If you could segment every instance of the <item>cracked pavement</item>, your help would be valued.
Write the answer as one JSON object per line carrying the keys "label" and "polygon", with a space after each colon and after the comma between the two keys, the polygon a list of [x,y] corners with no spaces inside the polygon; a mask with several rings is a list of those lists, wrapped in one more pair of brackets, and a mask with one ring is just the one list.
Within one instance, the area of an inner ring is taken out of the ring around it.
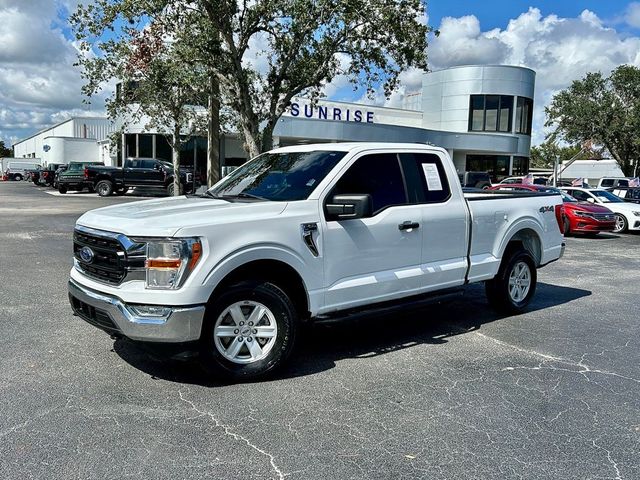
{"label": "cracked pavement", "polygon": [[0,366],[0,478],[15,479],[213,479],[417,479],[640,479],[640,357],[638,281],[640,235],[603,235],[599,238],[568,238],[565,258],[540,270],[538,292],[527,314],[503,318],[489,309],[480,286],[471,287],[464,299],[402,314],[336,324],[317,325],[307,329],[291,362],[276,378],[256,383],[225,385],[207,377],[194,363],[173,361],[152,355],[131,342],[116,340],[71,315],[66,298],[66,283],[71,262],[71,232],[76,218],[85,210],[134,198],[101,198],[87,194],[55,198],[25,183],[0,183],[0,323],[2,327]]}

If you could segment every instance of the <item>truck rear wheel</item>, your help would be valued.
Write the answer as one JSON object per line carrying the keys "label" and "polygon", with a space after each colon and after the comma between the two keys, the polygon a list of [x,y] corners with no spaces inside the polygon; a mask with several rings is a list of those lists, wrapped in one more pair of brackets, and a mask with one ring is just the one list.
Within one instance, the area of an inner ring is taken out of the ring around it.
{"label": "truck rear wheel", "polygon": [[107,180],[101,180],[96,184],[96,188],[95,188],[99,196],[104,197],[110,196],[113,192],[113,184],[111,181]]}
{"label": "truck rear wheel", "polygon": [[201,359],[204,369],[213,375],[220,376],[236,381],[241,381],[263,376],[274,371],[284,363],[292,352],[295,342],[298,319],[295,307],[286,293],[276,285],[268,282],[246,282],[231,287],[208,307],[201,339]]}
{"label": "truck rear wheel", "polygon": [[535,262],[529,253],[522,249],[518,249],[505,252],[505,256],[499,269],[498,273],[494,279],[485,283],[486,293],[489,303],[497,310],[502,313],[516,314],[522,312],[530,302],[535,292],[537,283],[537,272]]}

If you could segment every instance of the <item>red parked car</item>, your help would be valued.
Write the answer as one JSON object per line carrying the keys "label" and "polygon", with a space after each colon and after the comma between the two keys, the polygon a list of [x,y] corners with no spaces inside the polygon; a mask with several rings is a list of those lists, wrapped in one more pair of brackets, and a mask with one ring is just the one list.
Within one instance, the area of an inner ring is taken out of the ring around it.
{"label": "red parked car", "polygon": [[564,192],[556,188],[545,186],[525,184],[512,184],[508,185],[500,185],[490,188],[490,190],[529,191],[561,193],[563,200],[563,213],[564,235],[576,233],[596,234],[600,232],[612,232],[615,228],[615,216],[613,212],[607,208],[603,206],[586,202],[580,202]]}

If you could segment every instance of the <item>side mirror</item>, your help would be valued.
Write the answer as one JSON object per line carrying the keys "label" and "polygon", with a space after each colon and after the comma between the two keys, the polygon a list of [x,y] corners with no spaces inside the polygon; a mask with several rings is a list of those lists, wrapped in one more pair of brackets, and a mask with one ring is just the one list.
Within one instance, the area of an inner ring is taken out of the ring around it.
{"label": "side mirror", "polygon": [[370,217],[372,213],[371,198],[370,194],[346,194],[342,195],[336,195],[331,198],[326,205],[327,220],[344,220]]}
{"label": "side mirror", "polygon": [[595,203],[595,199],[591,197],[588,197],[587,200],[590,203]]}

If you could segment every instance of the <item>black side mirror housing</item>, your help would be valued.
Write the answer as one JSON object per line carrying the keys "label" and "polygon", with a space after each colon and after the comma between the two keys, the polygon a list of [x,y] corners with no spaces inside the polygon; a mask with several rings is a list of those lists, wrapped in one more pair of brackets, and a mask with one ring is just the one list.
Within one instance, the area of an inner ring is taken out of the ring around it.
{"label": "black side mirror housing", "polygon": [[364,218],[372,216],[372,207],[371,196],[368,194],[343,194],[341,195],[334,195],[327,203],[325,207],[327,216],[327,220],[342,220]]}

